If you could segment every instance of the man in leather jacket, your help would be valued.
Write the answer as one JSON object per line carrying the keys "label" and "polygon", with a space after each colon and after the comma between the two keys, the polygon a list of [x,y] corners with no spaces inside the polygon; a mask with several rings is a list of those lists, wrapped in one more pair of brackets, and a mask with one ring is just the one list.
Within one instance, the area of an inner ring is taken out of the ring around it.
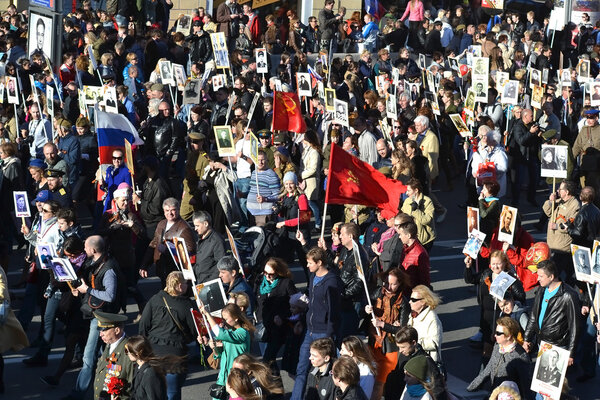
{"label": "man in leather jacket", "polygon": [[580,195],[581,207],[574,220],[571,224],[568,225],[568,234],[573,238],[573,243],[582,246],[592,249],[594,241],[600,236],[600,209],[594,204],[595,196],[595,191],[593,187],[589,186],[585,186],[581,191]]}
{"label": "man in leather jacket", "polygon": [[575,290],[565,283],[560,281],[559,270],[554,262],[550,260],[546,260],[539,263],[537,272],[540,286],[536,294],[524,337],[523,349],[529,352],[542,341],[561,347],[570,351],[569,366],[573,364],[578,334],[580,329],[576,319],[581,309],[578,296]]}
{"label": "man in leather jacket", "polygon": [[190,50],[190,59],[192,63],[199,63],[204,67],[206,63],[213,59],[213,52],[210,37],[210,35],[203,30],[201,20],[197,20],[193,22],[193,33],[186,38],[186,40],[189,44]]}
{"label": "man in leather jacket", "polygon": [[183,147],[183,139],[182,130],[179,124],[171,115],[171,107],[169,103],[163,101],[159,105],[159,114],[149,120],[142,133],[147,146],[147,155],[154,155],[158,157],[160,161],[160,166],[159,173],[161,177],[167,178],[172,157],[176,151]]}

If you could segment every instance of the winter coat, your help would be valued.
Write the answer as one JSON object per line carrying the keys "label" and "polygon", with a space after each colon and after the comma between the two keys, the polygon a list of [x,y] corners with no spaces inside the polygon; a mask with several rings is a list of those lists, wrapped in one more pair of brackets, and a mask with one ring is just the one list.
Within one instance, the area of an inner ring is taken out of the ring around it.
{"label": "winter coat", "polygon": [[427,306],[421,313],[414,317],[411,315],[408,320],[407,326],[411,326],[418,331],[418,342],[424,350],[428,352],[432,359],[435,361],[441,360],[441,354],[437,352],[441,352],[442,335],[443,331],[441,322],[434,310]]}

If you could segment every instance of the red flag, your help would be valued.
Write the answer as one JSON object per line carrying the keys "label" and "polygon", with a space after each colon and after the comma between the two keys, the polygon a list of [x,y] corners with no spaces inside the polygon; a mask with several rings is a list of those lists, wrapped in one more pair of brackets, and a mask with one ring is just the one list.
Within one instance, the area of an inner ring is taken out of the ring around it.
{"label": "red flag", "polygon": [[273,109],[272,130],[290,131],[298,133],[306,132],[306,125],[301,110],[300,102],[297,93],[278,92],[274,92],[273,101]]}
{"label": "red flag", "polygon": [[385,219],[390,218],[397,214],[401,195],[406,191],[406,187],[401,182],[388,178],[369,164],[362,161],[348,153],[333,143],[331,147],[329,170],[325,202],[332,204],[357,204],[380,208]]}

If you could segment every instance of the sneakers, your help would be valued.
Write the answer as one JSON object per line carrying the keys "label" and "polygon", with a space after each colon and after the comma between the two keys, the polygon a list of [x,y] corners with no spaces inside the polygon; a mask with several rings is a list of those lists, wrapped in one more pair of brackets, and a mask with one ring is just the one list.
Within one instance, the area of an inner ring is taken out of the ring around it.
{"label": "sneakers", "polygon": [[479,331],[474,335],[469,338],[469,340],[472,342],[481,342],[482,340],[483,335],[481,331]]}
{"label": "sneakers", "polygon": [[441,223],[445,220],[447,213],[447,209],[443,209],[445,210],[436,218],[435,222],[437,223]]}
{"label": "sneakers", "polygon": [[43,376],[45,377],[40,377],[40,380],[44,383],[50,386],[58,386],[59,382],[54,376]]}

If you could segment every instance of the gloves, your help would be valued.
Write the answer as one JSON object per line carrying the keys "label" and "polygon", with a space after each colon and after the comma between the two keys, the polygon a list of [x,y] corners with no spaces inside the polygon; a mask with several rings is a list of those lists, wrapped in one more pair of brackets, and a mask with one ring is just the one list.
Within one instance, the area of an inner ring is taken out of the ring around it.
{"label": "gloves", "polygon": [[412,211],[416,211],[418,207],[418,206],[417,202],[413,201],[411,204],[411,209]]}

